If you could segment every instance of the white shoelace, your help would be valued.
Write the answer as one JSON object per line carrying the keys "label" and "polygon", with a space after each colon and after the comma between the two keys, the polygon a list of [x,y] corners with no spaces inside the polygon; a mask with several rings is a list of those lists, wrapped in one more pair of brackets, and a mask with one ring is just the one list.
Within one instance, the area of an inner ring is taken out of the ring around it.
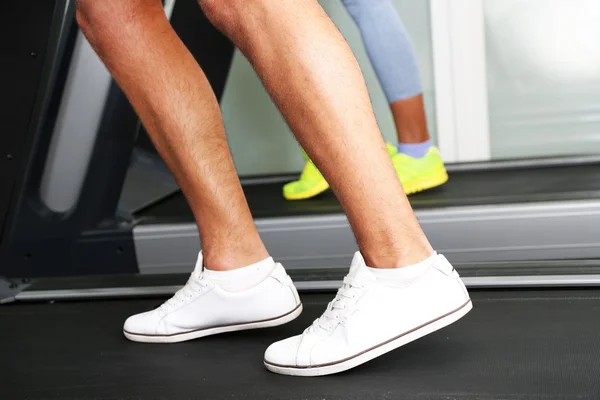
{"label": "white shoelace", "polygon": [[331,332],[338,324],[344,324],[346,319],[355,311],[355,304],[363,290],[365,286],[359,284],[349,277],[345,277],[342,286],[338,291],[335,298],[328,305],[322,316],[314,321],[312,325],[308,329],[314,332],[326,334]]}
{"label": "white shoelace", "polygon": [[204,280],[201,274],[199,276],[193,273],[190,277],[185,285],[179,290],[175,294],[175,295],[161,305],[158,309],[158,311],[164,314],[172,310],[173,308],[189,299],[193,298],[197,294],[202,293],[208,286],[207,280]]}

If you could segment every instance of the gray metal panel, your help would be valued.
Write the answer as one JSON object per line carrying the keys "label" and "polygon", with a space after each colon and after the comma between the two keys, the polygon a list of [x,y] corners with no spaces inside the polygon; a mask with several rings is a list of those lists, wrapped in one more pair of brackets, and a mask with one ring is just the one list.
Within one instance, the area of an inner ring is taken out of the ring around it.
{"label": "gray metal panel", "polygon": [[159,157],[155,155],[139,150],[134,150],[130,166],[127,173],[122,189],[119,205],[120,210],[125,212],[127,215],[131,215],[157,202],[178,191],[179,187],[173,176]]}
{"label": "gray metal panel", "polygon": [[50,209],[57,212],[65,212],[69,210],[75,205],[80,193],[89,164],[112,78],[83,35],[78,33],[68,78],[66,82],[62,101],[57,118],[53,136],[41,183],[41,198]]}
{"label": "gray metal panel", "polygon": [[427,211],[422,214],[417,212],[425,231],[436,249],[448,256],[453,262],[462,263],[475,262],[577,259],[600,258],[600,201],[567,201],[563,202],[512,204],[494,206],[462,207]]}
{"label": "gray metal panel", "polygon": [[[571,201],[567,202],[535,203],[461,207],[417,211],[417,216],[434,247],[456,264],[501,261],[520,261],[554,259],[583,259],[600,258],[600,201]],[[347,267],[356,248],[356,243],[344,215],[262,219],[256,221],[260,234],[273,257],[290,269],[330,267]],[[134,238],[140,271],[144,273],[168,273],[189,272],[193,267],[199,248],[199,238],[195,225],[189,224],[143,225],[134,228]]]}

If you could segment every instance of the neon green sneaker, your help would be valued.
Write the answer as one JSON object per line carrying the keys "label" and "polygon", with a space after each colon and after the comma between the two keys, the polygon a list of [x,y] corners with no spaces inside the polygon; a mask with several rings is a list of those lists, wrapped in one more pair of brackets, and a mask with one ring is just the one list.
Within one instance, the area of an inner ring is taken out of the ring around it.
{"label": "neon green sneaker", "polygon": [[[290,200],[302,200],[314,197],[328,190],[330,186],[318,169],[310,159],[303,149],[302,153],[306,163],[299,180],[288,183],[283,187],[283,194],[285,199]],[[397,153],[396,147],[390,144],[387,144],[388,153],[392,156]]]}
{"label": "neon green sneaker", "polygon": [[[414,158],[402,153],[398,153],[394,145],[390,146],[396,151],[391,155],[392,160],[406,194],[409,195],[430,189],[442,185],[448,181],[448,175],[439,151],[436,147],[431,147],[426,155],[421,158]],[[388,144],[388,146],[388,152],[390,149]]]}
{"label": "neon green sneaker", "polygon": [[329,185],[318,169],[310,159],[303,149],[302,153],[306,163],[299,180],[287,183],[283,188],[283,194],[285,199],[290,200],[302,200],[312,198],[329,189]]}
{"label": "neon green sneaker", "polygon": [[[436,147],[431,147],[426,155],[421,158],[414,158],[398,152],[396,146],[387,143],[386,146],[404,189],[405,193],[408,195],[420,192],[442,185],[448,181],[448,175],[439,151]],[[283,195],[288,200],[300,200],[312,198],[329,189],[329,185],[323,176],[303,150],[303,155],[306,161],[306,163],[299,180],[288,183],[283,188]]]}

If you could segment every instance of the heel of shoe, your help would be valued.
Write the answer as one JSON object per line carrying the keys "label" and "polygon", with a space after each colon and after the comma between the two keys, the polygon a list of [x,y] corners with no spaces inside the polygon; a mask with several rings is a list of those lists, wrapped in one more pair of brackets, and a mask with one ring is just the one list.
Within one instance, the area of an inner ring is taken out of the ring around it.
{"label": "heel of shoe", "polygon": [[458,275],[458,273],[456,273],[456,282],[460,287],[460,289],[464,295],[466,299],[470,299],[470,295],[467,289],[462,280]]}
{"label": "heel of shoe", "polygon": [[459,275],[458,274],[452,265],[446,258],[443,254],[438,254],[436,259],[433,265],[433,267],[447,276],[452,276],[454,273],[457,277]]}
{"label": "heel of shoe", "polygon": [[292,284],[289,288],[290,289],[295,300],[296,304],[301,304],[301,301],[297,290],[295,286],[295,285]]}
{"label": "heel of shoe", "polygon": [[283,285],[290,286],[294,286],[293,282],[291,278],[287,273],[285,269],[282,264],[278,263],[277,262],[275,268],[273,271],[270,276],[272,278],[276,280],[282,284]]}
{"label": "heel of shoe", "polygon": [[300,298],[296,288],[290,276],[286,272],[284,267],[278,262],[275,269],[270,277],[278,281],[281,285],[286,286],[290,291],[295,305],[301,304]]}
{"label": "heel of shoe", "polygon": [[465,301],[471,299],[467,289],[458,272],[446,258],[443,255],[439,254],[435,264],[434,263],[434,268],[441,272],[449,278],[447,279],[453,280],[452,284],[457,285],[459,291],[463,294]]}

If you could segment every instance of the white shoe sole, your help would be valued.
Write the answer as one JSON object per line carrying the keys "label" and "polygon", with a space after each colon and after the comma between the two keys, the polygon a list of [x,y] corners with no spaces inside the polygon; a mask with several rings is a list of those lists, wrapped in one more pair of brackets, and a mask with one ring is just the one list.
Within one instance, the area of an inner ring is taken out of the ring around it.
{"label": "white shoe sole", "polygon": [[215,327],[170,335],[149,335],[135,334],[124,330],[123,332],[126,338],[134,342],[151,343],[174,343],[186,341],[203,337],[213,335],[229,332],[273,327],[285,324],[295,319],[301,314],[303,309],[302,304],[299,304],[294,310],[284,315],[271,319],[259,321]]}
{"label": "white shoe sole", "polygon": [[345,371],[351,369],[398,348],[420,338],[447,326],[455,322],[467,314],[473,307],[471,300],[458,309],[454,311],[417,328],[401,335],[389,341],[344,360],[338,362],[310,367],[295,367],[276,365],[263,361],[266,368],[272,372],[285,375],[300,376],[320,376],[333,374]]}

